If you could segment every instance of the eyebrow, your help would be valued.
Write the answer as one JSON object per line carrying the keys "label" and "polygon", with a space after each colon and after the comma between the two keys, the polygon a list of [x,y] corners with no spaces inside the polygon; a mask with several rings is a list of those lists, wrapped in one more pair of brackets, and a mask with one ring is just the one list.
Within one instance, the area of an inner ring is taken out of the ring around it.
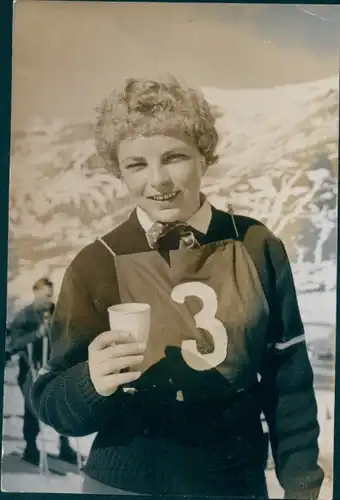
{"label": "eyebrow", "polygon": [[123,159],[124,162],[129,161],[141,161],[145,160],[145,157],[139,156],[141,157],[134,156],[130,156]]}
{"label": "eyebrow", "polygon": [[179,147],[171,149],[172,150],[165,151],[162,155],[162,157],[165,157],[172,154],[185,154],[186,151],[185,146],[179,146]]}

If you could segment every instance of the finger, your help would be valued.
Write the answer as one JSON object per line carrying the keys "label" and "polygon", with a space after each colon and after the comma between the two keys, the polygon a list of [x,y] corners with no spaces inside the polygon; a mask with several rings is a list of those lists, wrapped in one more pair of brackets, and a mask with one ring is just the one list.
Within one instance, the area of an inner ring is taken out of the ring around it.
{"label": "finger", "polygon": [[89,349],[99,351],[97,350],[102,350],[109,346],[110,346],[116,342],[122,343],[127,342],[130,336],[130,332],[118,331],[106,331],[97,336],[92,342],[89,347]]}
{"label": "finger", "polygon": [[146,347],[146,343],[140,343],[134,342],[132,343],[125,343],[112,345],[108,347],[101,352],[101,356],[104,358],[103,361],[105,361],[109,359],[125,357],[126,356],[141,354],[145,352]]}
{"label": "finger", "polygon": [[121,370],[135,366],[140,364],[143,360],[145,356],[139,355],[134,356],[130,356],[119,358],[110,359],[100,365],[100,372],[102,376],[114,374],[118,374]]}

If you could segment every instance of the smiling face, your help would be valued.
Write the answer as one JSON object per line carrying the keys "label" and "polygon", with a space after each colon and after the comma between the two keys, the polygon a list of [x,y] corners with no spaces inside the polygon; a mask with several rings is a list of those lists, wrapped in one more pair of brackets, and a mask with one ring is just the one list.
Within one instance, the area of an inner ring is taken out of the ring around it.
{"label": "smiling face", "polygon": [[201,180],[205,169],[201,154],[195,146],[185,139],[162,135],[152,135],[122,140],[117,151],[117,157],[122,178],[126,185],[130,196],[133,202],[147,213],[151,220],[165,222],[185,221],[197,211],[200,205],[200,194]]}

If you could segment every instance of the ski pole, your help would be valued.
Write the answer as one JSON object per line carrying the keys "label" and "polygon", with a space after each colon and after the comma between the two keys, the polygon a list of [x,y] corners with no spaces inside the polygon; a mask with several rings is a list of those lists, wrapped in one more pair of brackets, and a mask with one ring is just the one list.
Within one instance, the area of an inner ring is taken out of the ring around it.
{"label": "ski pole", "polygon": [[[48,339],[47,335],[44,335],[42,339],[42,366],[46,366],[48,358]],[[49,472],[48,465],[47,454],[46,450],[44,436],[42,431],[41,437],[43,453],[44,466],[47,473]],[[43,425],[41,424],[40,428],[42,429]]]}
{"label": "ski pole", "polygon": [[[42,424],[38,418],[39,429],[41,440],[41,447],[39,451],[39,470],[41,475],[45,475],[46,478],[49,472],[46,452],[45,445],[43,428]],[[33,384],[36,382],[37,376],[36,372],[33,366],[33,344],[27,344],[28,357],[28,361],[32,377]]]}
{"label": "ski pole", "polygon": [[77,439],[76,437],[76,446],[77,462],[78,474],[81,475],[82,463],[82,458],[80,450],[79,441],[78,437]]}
{"label": "ski pole", "polygon": [[43,344],[42,361],[42,367],[46,366],[48,359],[48,337],[45,335],[42,340]]}

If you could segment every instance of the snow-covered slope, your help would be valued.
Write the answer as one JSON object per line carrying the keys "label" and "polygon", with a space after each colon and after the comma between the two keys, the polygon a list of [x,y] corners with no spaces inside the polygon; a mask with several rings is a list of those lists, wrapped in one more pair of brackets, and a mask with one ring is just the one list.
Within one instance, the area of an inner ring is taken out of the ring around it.
{"label": "snow-covered slope", "polygon": [[[208,101],[215,107],[221,140],[219,146],[220,160],[218,165],[211,167],[204,182],[204,190],[214,205],[223,208],[231,202],[237,212],[250,215],[261,220],[282,237],[293,260],[299,290],[334,290],[335,283],[337,164],[338,118],[338,76],[322,81],[257,90],[228,90],[212,88],[203,89]],[[124,188],[106,169],[94,151],[91,126],[60,121],[48,124],[35,120],[27,130],[12,132],[10,229],[9,242],[9,314],[23,302],[29,300],[32,281],[44,274],[50,274],[58,289],[65,267],[80,248],[97,236],[104,233],[124,219],[131,208],[127,200]]]}

